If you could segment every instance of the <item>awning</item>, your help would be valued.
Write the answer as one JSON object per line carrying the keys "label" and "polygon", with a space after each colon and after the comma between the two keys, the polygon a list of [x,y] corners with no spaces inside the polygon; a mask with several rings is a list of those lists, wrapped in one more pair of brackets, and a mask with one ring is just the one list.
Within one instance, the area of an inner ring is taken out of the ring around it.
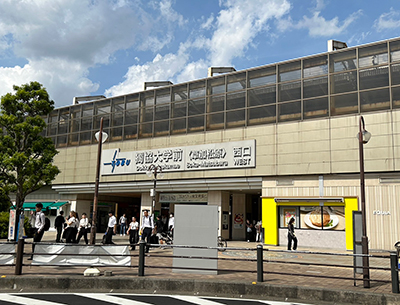
{"label": "awning", "polygon": [[[68,201],[52,201],[48,202],[42,201],[37,201],[35,202],[24,202],[23,207],[24,210],[35,210],[35,208],[36,204],[40,202],[41,203],[43,204],[43,210],[50,209],[57,209],[62,206],[68,203]],[[14,209],[14,207],[11,208]]]}

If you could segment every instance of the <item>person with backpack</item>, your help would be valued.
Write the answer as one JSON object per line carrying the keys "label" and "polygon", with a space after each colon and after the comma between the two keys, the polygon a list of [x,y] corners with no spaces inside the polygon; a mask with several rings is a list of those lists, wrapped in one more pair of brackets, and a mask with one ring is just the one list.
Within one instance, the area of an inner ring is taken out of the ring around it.
{"label": "person with backpack", "polygon": [[60,211],[59,215],[56,217],[55,222],[55,227],[57,231],[56,242],[56,243],[60,243],[61,242],[61,238],[62,232],[64,226],[65,220],[63,214],[64,216],[64,212],[62,211]]}
{"label": "person with backpack", "polygon": [[35,206],[36,212],[34,228],[34,233],[32,247],[32,254],[30,258],[27,259],[32,261],[34,252],[35,247],[35,243],[37,243],[41,241],[45,230],[45,224],[46,222],[44,213],[42,212],[43,206],[43,204],[39,202]]}

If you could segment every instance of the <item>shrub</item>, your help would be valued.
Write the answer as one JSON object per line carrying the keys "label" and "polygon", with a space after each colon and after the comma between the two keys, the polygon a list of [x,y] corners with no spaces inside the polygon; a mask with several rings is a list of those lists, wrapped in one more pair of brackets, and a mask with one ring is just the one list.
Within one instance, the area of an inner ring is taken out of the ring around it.
{"label": "shrub", "polygon": [[0,212],[0,239],[7,239],[8,237],[9,219],[9,212]]}

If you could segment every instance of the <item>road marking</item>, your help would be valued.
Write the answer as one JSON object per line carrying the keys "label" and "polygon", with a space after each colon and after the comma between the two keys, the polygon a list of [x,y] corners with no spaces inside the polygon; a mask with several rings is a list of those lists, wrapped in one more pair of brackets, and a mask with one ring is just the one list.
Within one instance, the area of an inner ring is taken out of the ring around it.
{"label": "road marking", "polygon": [[88,294],[84,293],[86,294],[74,294],[81,296],[86,297],[97,300],[109,302],[113,304],[128,305],[147,305],[150,303],[147,303],[131,300],[116,296],[117,295],[98,294],[94,293],[92,294]]}
{"label": "road marking", "polygon": [[44,301],[39,300],[35,299],[35,300],[26,297],[9,294],[0,294],[0,303],[1,305],[1,301],[5,301],[18,304],[31,305],[33,304],[38,305],[66,305],[63,303],[59,303]]}

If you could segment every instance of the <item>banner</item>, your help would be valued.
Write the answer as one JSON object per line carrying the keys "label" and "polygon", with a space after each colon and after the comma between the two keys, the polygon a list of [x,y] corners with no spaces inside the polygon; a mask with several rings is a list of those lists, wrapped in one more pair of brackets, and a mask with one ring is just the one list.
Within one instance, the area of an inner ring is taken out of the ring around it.
{"label": "banner", "polygon": [[[40,255],[34,254],[32,264],[37,265],[45,265],[47,264],[65,266],[103,266],[107,265],[122,266],[131,266],[131,256],[121,256],[130,254],[128,246],[118,245],[103,246],[77,245],[53,244],[55,245],[36,244],[35,249],[35,253],[47,253],[52,255]],[[96,256],[99,254],[108,256]],[[79,256],[80,254],[85,254],[85,256]]]}

